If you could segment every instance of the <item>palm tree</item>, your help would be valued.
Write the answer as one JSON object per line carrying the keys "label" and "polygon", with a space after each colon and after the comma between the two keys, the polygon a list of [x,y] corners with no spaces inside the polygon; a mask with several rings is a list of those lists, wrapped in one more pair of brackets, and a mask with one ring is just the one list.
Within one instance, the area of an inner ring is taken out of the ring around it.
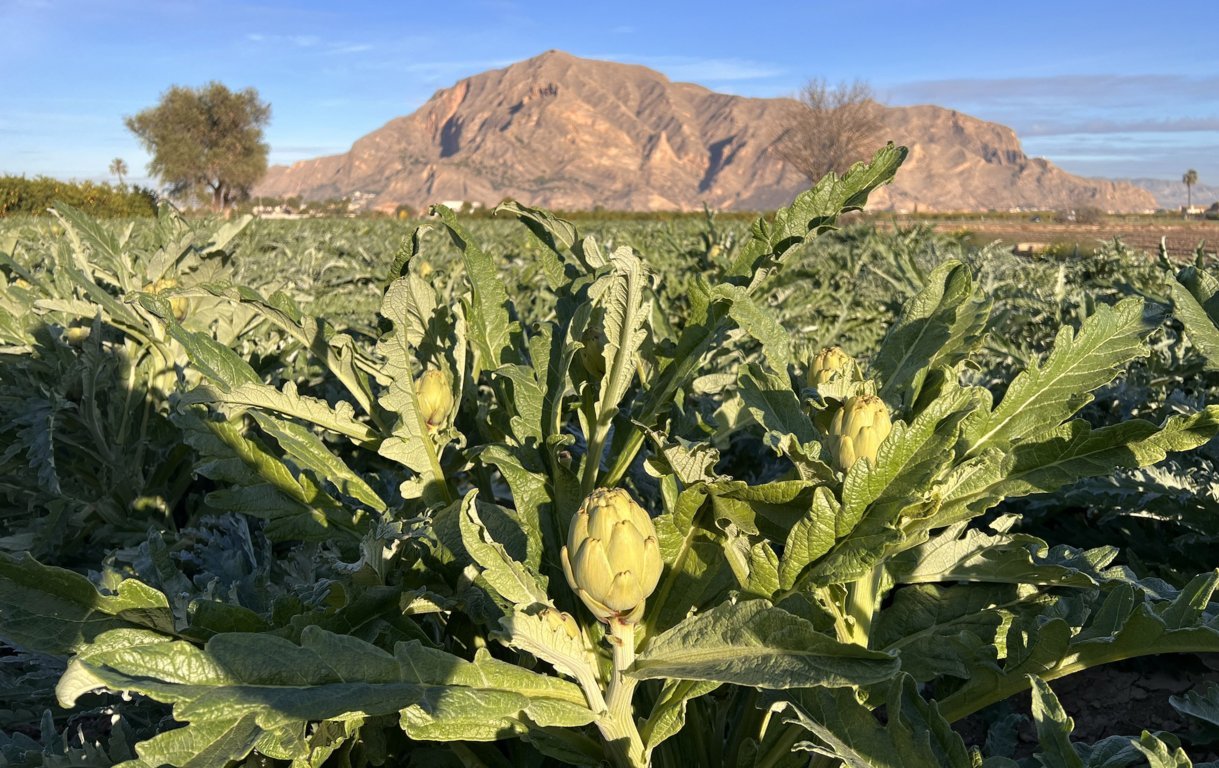
{"label": "palm tree", "polygon": [[109,172],[118,177],[118,182],[121,187],[123,184],[123,178],[128,172],[128,167],[124,160],[120,158],[116,158],[109,164]]}
{"label": "palm tree", "polygon": [[1186,213],[1187,217],[1192,205],[1192,186],[1198,182],[1198,173],[1195,169],[1190,169],[1183,175],[1182,180],[1187,188],[1187,202]]}

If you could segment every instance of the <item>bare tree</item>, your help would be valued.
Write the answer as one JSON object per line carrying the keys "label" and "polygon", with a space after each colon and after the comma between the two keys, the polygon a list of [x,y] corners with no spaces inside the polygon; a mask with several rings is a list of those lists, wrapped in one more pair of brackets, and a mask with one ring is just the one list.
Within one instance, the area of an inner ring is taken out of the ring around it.
{"label": "bare tree", "polygon": [[783,128],[776,145],[779,155],[813,182],[818,181],[829,172],[843,173],[855,162],[866,157],[870,152],[882,127],[881,107],[876,101],[869,85],[862,81],[842,82],[835,86],[828,85],[824,80],[815,79],[806,84],[783,116]]}

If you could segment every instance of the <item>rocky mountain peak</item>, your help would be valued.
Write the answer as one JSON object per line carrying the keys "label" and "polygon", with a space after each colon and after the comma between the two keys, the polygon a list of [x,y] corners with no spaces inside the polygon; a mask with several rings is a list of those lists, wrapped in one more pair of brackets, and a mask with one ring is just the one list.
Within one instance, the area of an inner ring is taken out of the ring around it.
{"label": "rocky mountain peak", "polygon": [[[474,75],[436,93],[414,113],[396,119],[356,141],[348,153],[271,168],[255,195],[320,199],[366,193],[376,208],[391,210],[402,203],[418,210],[437,201],[470,201],[492,206],[507,196],[532,205],[561,209],[696,210],[705,203],[715,208],[762,210],[784,205],[809,183],[774,152],[786,100],[749,98],[717,93],[696,84],[675,82],[644,66],[584,59],[555,49],[512,65]],[[1012,129],[933,105],[885,108],[886,138],[911,147],[911,155],[894,184],[873,196],[873,209],[963,210],[1094,206],[1114,210],[1154,208],[1152,196],[1130,185],[1071,176],[1045,161],[1027,157]]]}

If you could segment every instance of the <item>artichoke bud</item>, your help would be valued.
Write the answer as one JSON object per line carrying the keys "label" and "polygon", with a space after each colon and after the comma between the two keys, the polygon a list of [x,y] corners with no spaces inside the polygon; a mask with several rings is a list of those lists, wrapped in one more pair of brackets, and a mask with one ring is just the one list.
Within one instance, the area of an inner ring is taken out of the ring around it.
{"label": "artichoke bud", "polygon": [[593,379],[599,380],[604,377],[606,370],[604,355],[606,339],[603,329],[598,325],[590,324],[585,330],[580,339],[583,346],[580,351],[581,359],[585,369]]}
{"label": "artichoke bud", "polygon": [[892,426],[888,409],[880,398],[873,395],[858,395],[848,399],[835,413],[831,421],[826,443],[837,468],[845,473],[860,458],[875,462],[881,445],[890,433]]}
{"label": "artichoke bud", "polygon": [[580,628],[574,618],[570,614],[550,608],[543,609],[542,614],[549,628],[556,633],[563,632],[570,640],[577,640],[580,636]]}
{"label": "artichoke bud", "polygon": [[442,370],[430,369],[419,378],[416,387],[418,406],[430,433],[446,423],[454,404],[454,399],[449,378]]}
{"label": "artichoke bud", "polygon": [[814,356],[807,373],[807,384],[811,387],[818,387],[827,383],[836,376],[846,376],[855,361],[838,346],[832,346],[823,349]]}
{"label": "artichoke bud", "polygon": [[[172,313],[175,319],[181,322],[186,318],[189,307],[188,299],[180,297],[171,297],[169,301]],[[177,280],[173,278],[162,278],[145,287],[145,291],[158,294],[163,291],[172,289],[178,286]]]}
{"label": "artichoke bud", "polygon": [[597,619],[608,624],[613,618],[624,623],[637,623],[642,616],[646,599],[655,590],[663,569],[655,528],[649,515],[624,489],[597,489],[586,498],[572,520],[567,544],[561,552],[561,560],[568,583]]}

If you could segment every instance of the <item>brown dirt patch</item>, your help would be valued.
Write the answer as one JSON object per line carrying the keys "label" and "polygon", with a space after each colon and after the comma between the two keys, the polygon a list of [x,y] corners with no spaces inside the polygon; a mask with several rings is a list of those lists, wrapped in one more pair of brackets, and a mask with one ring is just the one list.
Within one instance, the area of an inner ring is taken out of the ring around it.
{"label": "brown dirt patch", "polygon": [[[1090,250],[1117,237],[1130,247],[1154,253],[1158,250],[1161,238],[1165,238],[1170,255],[1175,258],[1191,258],[1200,243],[1204,243],[1204,250],[1214,256],[1219,250],[1219,221],[1201,220],[1186,221],[1162,217],[1106,217],[1098,223],[1059,223],[1042,216],[1042,221],[1033,221],[1031,216],[1017,218],[1006,214],[992,218],[940,218],[898,217],[891,219],[893,225],[907,227],[916,224],[928,224],[941,232],[969,232],[976,241],[983,243],[997,240],[1012,246],[1020,243],[1075,244],[1082,250]],[[883,226],[882,220],[877,219],[878,226]]]}

